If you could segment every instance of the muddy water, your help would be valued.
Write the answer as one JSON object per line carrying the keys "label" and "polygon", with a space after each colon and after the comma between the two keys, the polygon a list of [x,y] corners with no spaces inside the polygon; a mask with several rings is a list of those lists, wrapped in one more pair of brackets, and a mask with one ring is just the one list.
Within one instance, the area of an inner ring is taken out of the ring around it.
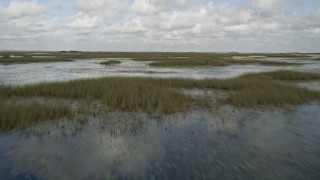
{"label": "muddy water", "polygon": [[[107,60],[105,59],[98,59],[94,60],[79,60],[71,62],[39,63],[4,65],[0,65],[0,84],[11,85],[19,85],[46,82],[65,81],[79,79],[105,77],[123,76],[130,77],[160,77],[165,78],[174,77],[199,79],[208,78],[226,78],[235,77],[247,73],[281,70],[279,69],[320,72],[320,61],[294,60],[285,60],[288,61],[302,61],[306,64],[295,66],[283,66],[279,67],[275,66],[241,65],[230,66],[226,67],[212,67],[190,68],[156,68],[148,66],[149,62],[139,62],[126,59],[116,59],[122,61],[122,63],[117,65],[107,66],[98,63]],[[280,62],[281,58],[277,58]]]}
{"label": "muddy water", "polygon": [[319,179],[320,175],[320,103],[313,103],[286,109],[240,109],[225,105],[208,110],[193,109],[187,113],[170,115],[159,120],[148,116],[144,114],[114,113],[105,117],[100,116],[91,117],[88,123],[79,127],[73,123],[63,120],[35,126],[24,130],[7,132],[0,135],[0,179],[125,179],[248,179]]}

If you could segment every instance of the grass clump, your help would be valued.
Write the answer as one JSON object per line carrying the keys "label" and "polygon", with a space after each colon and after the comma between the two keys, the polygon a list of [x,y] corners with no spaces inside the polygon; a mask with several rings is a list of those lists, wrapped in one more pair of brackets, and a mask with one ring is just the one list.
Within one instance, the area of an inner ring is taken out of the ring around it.
{"label": "grass clump", "polygon": [[107,60],[109,61],[100,62],[100,64],[105,65],[111,65],[120,64],[121,62],[122,61],[114,60]]}
{"label": "grass clump", "polygon": [[71,110],[67,107],[56,105],[46,105],[34,102],[30,103],[24,104],[10,100],[5,100],[4,98],[0,98],[0,130],[8,130],[12,129],[16,127],[25,127],[29,124],[48,120],[71,116]]}

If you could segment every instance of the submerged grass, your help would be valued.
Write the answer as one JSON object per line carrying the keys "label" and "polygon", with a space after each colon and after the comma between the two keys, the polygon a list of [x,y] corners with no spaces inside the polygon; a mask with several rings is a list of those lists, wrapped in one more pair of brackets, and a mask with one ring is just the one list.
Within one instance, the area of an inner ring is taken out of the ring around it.
{"label": "submerged grass", "polygon": [[109,65],[120,64],[121,62],[122,61],[114,60],[109,60],[107,61],[102,62],[99,64],[105,65]]}
{"label": "submerged grass", "polygon": [[12,129],[16,127],[24,127],[32,123],[65,117],[70,117],[72,113],[70,109],[66,107],[59,105],[46,105],[34,102],[30,103],[21,103],[11,100],[6,100],[0,97],[0,130],[8,130]]}

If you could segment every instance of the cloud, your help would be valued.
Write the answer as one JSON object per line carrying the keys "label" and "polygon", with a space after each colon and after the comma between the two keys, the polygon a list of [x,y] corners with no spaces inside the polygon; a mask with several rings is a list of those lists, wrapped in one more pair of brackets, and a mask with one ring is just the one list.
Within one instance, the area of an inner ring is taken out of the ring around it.
{"label": "cloud", "polygon": [[[82,49],[88,43],[88,48],[94,48],[109,47],[116,43],[118,49],[104,49],[108,50],[154,50],[179,50],[183,47],[187,51],[209,50],[214,51],[215,49],[229,51],[245,50],[249,51],[256,50],[258,46],[261,51],[287,51],[293,48],[297,51],[313,51],[317,48],[308,49],[303,45],[289,44],[302,41],[320,45],[316,39],[320,38],[319,28],[320,8],[316,7],[305,9],[300,8],[302,0],[244,0],[240,3],[235,4],[230,1],[220,2],[205,0],[196,1],[192,0],[161,0],[75,0],[69,5],[64,1],[56,1],[56,3],[47,4],[34,0],[25,0],[23,1],[12,1],[6,6],[0,4],[0,31],[2,35],[0,39],[11,40],[25,40],[34,41],[40,39],[49,43],[53,40],[63,42],[67,41],[76,44],[84,43]],[[91,43],[97,45],[92,47]],[[68,47],[70,43],[63,46]],[[129,47],[133,49],[125,49]]]}
{"label": "cloud", "polygon": [[8,7],[3,9],[3,15],[9,18],[19,18],[27,16],[31,16],[38,15],[43,13],[48,9],[42,5],[41,5],[36,1],[12,1],[9,5]]}
{"label": "cloud", "polygon": [[1,32],[0,40],[7,41],[31,41],[29,40],[38,41],[46,38],[44,37],[54,31],[55,27],[55,23],[52,19],[48,19],[44,16],[52,11],[50,8],[54,9],[58,7],[57,3],[44,5],[39,3],[38,1],[33,0],[31,1],[12,1],[6,6],[0,5],[0,34]]}
{"label": "cloud", "polygon": [[96,16],[92,16],[86,15],[82,13],[78,13],[77,15],[68,18],[68,19],[66,23],[66,26],[71,28],[80,29],[89,29],[98,27],[99,23],[100,21],[101,23],[101,18]]}

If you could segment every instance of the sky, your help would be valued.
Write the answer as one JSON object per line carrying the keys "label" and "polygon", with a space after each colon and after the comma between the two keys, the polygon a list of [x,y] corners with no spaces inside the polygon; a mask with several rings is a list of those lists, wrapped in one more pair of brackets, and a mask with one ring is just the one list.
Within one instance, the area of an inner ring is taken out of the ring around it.
{"label": "sky", "polygon": [[320,0],[315,0],[0,0],[0,50],[70,50],[93,51],[160,51],[209,52],[320,52]]}

